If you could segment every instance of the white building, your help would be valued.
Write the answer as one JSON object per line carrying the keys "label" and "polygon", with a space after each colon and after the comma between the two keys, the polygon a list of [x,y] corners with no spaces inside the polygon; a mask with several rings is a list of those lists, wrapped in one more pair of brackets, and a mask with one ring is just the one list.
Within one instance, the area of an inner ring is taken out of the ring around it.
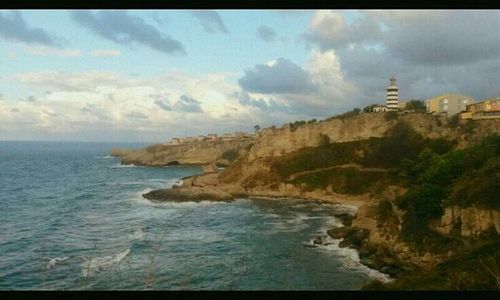
{"label": "white building", "polygon": [[374,112],[384,112],[388,111],[386,106],[382,105],[377,105],[373,107],[372,110]]}
{"label": "white building", "polygon": [[399,109],[398,100],[398,87],[396,84],[396,80],[393,76],[390,80],[390,84],[387,88],[387,104],[386,106],[389,111],[396,111]]}

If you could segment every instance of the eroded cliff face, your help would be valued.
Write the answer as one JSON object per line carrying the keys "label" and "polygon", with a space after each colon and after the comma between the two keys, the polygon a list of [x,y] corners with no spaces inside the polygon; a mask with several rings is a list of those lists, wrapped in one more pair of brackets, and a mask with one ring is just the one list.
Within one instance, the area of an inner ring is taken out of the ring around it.
{"label": "eroded cliff face", "polygon": [[473,206],[464,208],[457,206],[445,207],[443,216],[439,219],[431,223],[431,228],[436,231],[446,235],[455,234],[465,237],[477,236],[488,230],[495,230],[497,234],[500,234],[500,211],[491,209],[486,209]]}
{"label": "eroded cliff face", "polygon": [[123,164],[129,164],[149,166],[162,166],[179,164],[186,165],[209,165],[218,163],[225,164],[230,163],[222,157],[224,153],[231,150],[242,151],[252,142],[251,139],[240,139],[242,140],[220,141],[202,141],[194,142],[178,145],[153,145],[146,148],[137,150],[115,149],[111,151],[111,156],[116,156],[121,158]]}

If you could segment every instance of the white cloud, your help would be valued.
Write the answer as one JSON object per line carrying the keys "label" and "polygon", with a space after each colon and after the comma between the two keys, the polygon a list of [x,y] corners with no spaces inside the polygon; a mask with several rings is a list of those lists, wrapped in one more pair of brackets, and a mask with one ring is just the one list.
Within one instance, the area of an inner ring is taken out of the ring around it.
{"label": "white cloud", "polygon": [[24,46],[24,50],[28,53],[35,56],[46,56],[69,57],[78,57],[83,56],[83,52],[81,50],[77,49],[69,49],[61,48],[46,46]]}
{"label": "white cloud", "polygon": [[[36,102],[5,100],[0,100],[0,139],[57,139],[76,140],[80,139],[130,141],[164,141],[173,136],[204,134],[215,132],[221,133],[236,130],[252,130],[254,122],[262,123],[259,115],[238,103],[231,94],[239,88],[227,82],[227,78],[231,74],[219,73],[196,76],[183,73],[172,73],[138,80],[115,73],[98,71],[74,73],[51,71],[23,73],[16,74],[14,78],[29,88],[41,90],[51,89],[51,93],[36,96]],[[178,105],[179,99],[195,99],[202,112],[198,113],[190,106]],[[172,104],[172,111],[160,109],[157,104],[159,100]]]}
{"label": "white cloud", "polygon": [[117,50],[94,50],[90,52],[91,57],[92,56],[99,57],[113,57],[120,56],[121,54],[121,52]]}

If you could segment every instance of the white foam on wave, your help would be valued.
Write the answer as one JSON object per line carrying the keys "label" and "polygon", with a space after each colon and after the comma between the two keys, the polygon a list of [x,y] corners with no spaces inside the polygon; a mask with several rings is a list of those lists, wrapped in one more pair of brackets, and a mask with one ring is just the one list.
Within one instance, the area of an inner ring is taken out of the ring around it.
{"label": "white foam on wave", "polygon": [[116,254],[100,257],[96,257],[86,261],[82,265],[82,277],[89,277],[94,274],[98,272],[106,269],[122,260],[130,253],[130,248]]}
{"label": "white foam on wave", "polygon": [[[336,256],[341,257],[341,261],[344,268],[357,270],[362,272],[368,275],[369,277],[385,283],[389,282],[392,280],[389,275],[383,273],[377,270],[368,267],[362,264],[360,260],[359,253],[354,249],[346,247],[344,248],[339,247],[340,239],[333,239],[327,235],[323,237],[324,244],[315,245],[315,249],[322,251],[329,251],[334,252]],[[309,244],[313,245],[312,239]]]}
{"label": "white foam on wave", "polygon": [[149,179],[139,180],[124,182],[118,182],[115,184],[128,185],[146,185],[153,186],[157,187],[170,188],[174,185],[178,185],[182,184],[182,180],[176,179],[159,179],[155,178],[153,179]]}
{"label": "white foam on wave", "polygon": [[48,263],[46,267],[46,269],[49,269],[56,266],[56,265],[60,264],[70,258],[68,257],[54,257],[56,258],[52,258]]}
{"label": "white foam on wave", "polygon": [[[392,280],[389,275],[383,273],[377,270],[369,268],[361,263],[358,251],[354,249],[346,247],[343,248],[339,247],[340,239],[333,239],[326,233],[328,229],[335,228],[343,226],[340,220],[334,217],[330,217],[326,221],[320,228],[318,232],[319,232],[324,244],[319,244],[315,245],[313,241],[317,234],[308,241],[305,245],[310,246],[321,251],[333,253],[338,257],[340,257],[344,268],[358,270],[368,275],[369,277],[385,283]],[[356,211],[356,207],[343,206],[339,206],[339,210],[336,212],[343,213],[353,213]]]}
{"label": "white foam on wave", "polygon": [[134,164],[114,164],[116,165],[108,166],[113,169],[118,168],[130,168],[141,167]]}
{"label": "white foam on wave", "polygon": [[130,233],[128,237],[133,240],[143,240],[145,237],[145,233],[142,228],[140,228],[136,230],[131,234]]}
{"label": "white foam on wave", "polygon": [[104,156],[98,156],[94,157],[97,159],[111,159],[115,157],[108,155]]}
{"label": "white foam on wave", "polygon": [[139,192],[136,192],[131,198],[137,203],[142,205],[146,205],[155,207],[168,208],[187,208],[204,207],[218,205],[222,205],[227,204],[226,202],[214,201],[207,200],[199,201],[185,201],[181,202],[169,201],[159,202],[155,201],[151,201],[143,197],[142,195],[150,192],[155,190],[151,188],[147,188]]}

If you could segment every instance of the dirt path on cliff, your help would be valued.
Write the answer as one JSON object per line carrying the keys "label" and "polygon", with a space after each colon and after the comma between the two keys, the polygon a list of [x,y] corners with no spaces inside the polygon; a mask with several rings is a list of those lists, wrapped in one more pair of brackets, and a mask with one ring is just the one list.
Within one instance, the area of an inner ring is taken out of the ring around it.
{"label": "dirt path on cliff", "polygon": [[367,168],[360,165],[358,164],[350,163],[348,164],[339,165],[328,167],[322,168],[306,171],[304,171],[292,174],[286,179],[289,180],[293,180],[299,176],[310,174],[327,170],[338,169],[350,168],[354,168],[358,171],[363,172],[389,172],[394,170],[396,169],[382,168]]}

